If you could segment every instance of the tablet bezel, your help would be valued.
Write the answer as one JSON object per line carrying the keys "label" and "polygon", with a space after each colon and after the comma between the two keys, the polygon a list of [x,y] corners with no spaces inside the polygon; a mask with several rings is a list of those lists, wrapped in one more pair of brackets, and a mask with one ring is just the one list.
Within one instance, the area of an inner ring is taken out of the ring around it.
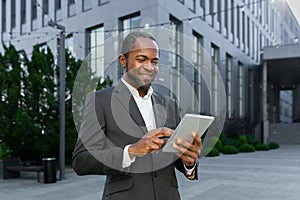
{"label": "tablet bezel", "polygon": [[185,114],[184,116],[168,141],[164,146],[162,150],[164,152],[179,152],[171,146],[173,145],[171,144],[175,143],[177,138],[180,138],[188,141],[191,142],[193,141],[192,131],[196,132],[199,136],[200,137],[201,137],[212,123],[214,121],[214,117],[212,116],[201,115],[195,114]]}

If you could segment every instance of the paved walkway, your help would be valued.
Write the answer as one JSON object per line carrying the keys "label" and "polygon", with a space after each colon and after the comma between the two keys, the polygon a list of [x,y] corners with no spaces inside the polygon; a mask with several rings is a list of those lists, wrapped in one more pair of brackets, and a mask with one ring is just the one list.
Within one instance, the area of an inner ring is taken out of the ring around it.
{"label": "paved walkway", "polygon": [[[300,145],[296,146],[283,146],[279,149],[265,152],[243,153],[235,155],[222,155],[218,157],[200,159],[199,174],[201,180],[195,181],[188,181],[182,175],[178,174],[181,194],[183,200],[196,200],[200,199],[215,200],[279,200],[299,200],[300,196]],[[22,178],[18,179],[0,180],[0,200],[51,200],[55,199],[62,200],[88,200],[101,199],[102,190],[104,182],[104,176],[86,176],[82,177],[76,176],[71,169],[67,169],[66,174],[67,179],[53,184],[49,184],[37,183],[35,173],[22,173]]]}

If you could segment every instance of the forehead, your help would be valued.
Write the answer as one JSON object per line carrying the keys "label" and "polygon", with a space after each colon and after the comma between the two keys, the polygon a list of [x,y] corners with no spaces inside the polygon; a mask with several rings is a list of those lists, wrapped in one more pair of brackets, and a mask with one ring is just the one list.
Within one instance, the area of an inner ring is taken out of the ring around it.
{"label": "forehead", "polygon": [[141,38],[136,38],[135,46],[134,50],[145,50],[145,49],[158,51],[158,47],[157,43],[153,40],[148,38],[144,38],[140,37]]}

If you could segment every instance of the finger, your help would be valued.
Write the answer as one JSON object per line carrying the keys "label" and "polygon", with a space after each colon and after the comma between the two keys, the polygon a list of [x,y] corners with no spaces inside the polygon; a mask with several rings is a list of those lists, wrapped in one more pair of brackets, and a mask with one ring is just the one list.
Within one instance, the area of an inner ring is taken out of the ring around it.
{"label": "finger", "polygon": [[193,144],[194,144],[198,146],[200,146],[201,139],[197,133],[193,132],[192,133],[193,139],[194,137]]}
{"label": "finger", "polygon": [[178,153],[175,153],[177,157],[181,158],[182,162],[187,166],[191,166],[194,165],[195,161],[196,160],[188,156],[184,155],[181,155],[183,154],[176,152]]}
{"label": "finger", "polygon": [[158,130],[154,135],[158,137],[170,137],[174,131],[175,130],[170,129],[166,127],[161,127],[163,128],[159,128]]}
{"label": "finger", "polygon": [[[185,140],[179,139],[177,139],[177,143],[176,143],[177,145],[182,147],[186,149],[185,155],[186,154],[187,154],[191,155],[192,152],[194,156],[195,155],[198,157],[199,156],[201,151],[201,147],[199,146],[194,145]],[[191,153],[189,153],[190,151]]]}
{"label": "finger", "polygon": [[152,152],[154,150],[159,150],[161,147],[161,145],[156,144],[151,141],[147,143],[145,148],[146,148],[148,152]]}
{"label": "finger", "polygon": [[180,138],[179,138],[177,139],[176,140],[176,144],[179,146],[181,146],[187,149],[189,149],[192,145],[193,144],[188,141]]}
{"label": "finger", "polygon": [[164,140],[157,137],[151,137],[152,142],[158,145],[160,145],[164,144]]}
{"label": "finger", "polygon": [[198,155],[198,153],[196,152],[190,151],[190,150],[185,148],[181,146],[178,146],[178,145],[174,143],[172,146],[172,147],[178,151],[178,152],[182,154],[182,156],[188,156],[195,160],[197,159]]}

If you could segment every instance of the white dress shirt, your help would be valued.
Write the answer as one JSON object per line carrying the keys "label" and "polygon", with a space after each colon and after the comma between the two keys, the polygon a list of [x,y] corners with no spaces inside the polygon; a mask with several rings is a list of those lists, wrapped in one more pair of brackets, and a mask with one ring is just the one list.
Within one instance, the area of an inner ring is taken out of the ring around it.
{"label": "white dress shirt", "polygon": [[[143,97],[140,96],[138,90],[132,86],[128,83],[122,78],[121,80],[129,90],[131,93],[137,105],[146,125],[147,131],[150,131],[156,128],[155,116],[154,113],[151,98],[153,91],[153,87],[152,89],[151,85],[146,95]],[[123,158],[122,167],[124,168],[129,167],[134,161],[135,163],[135,157],[131,159],[128,152],[128,148],[132,145],[130,144],[125,146],[123,153]],[[195,169],[195,164],[191,169],[187,169],[185,165],[184,164],[184,168],[187,174],[187,175],[191,175],[194,169]]]}
{"label": "white dress shirt", "polygon": [[[134,99],[143,118],[148,132],[156,128],[155,116],[154,114],[152,102],[151,100],[151,96],[153,92],[151,85],[146,95],[143,97],[140,96],[138,90],[132,86],[128,83],[122,78],[121,80],[129,90],[131,93]],[[124,149],[123,156],[123,160],[122,164],[123,168],[129,167],[135,160],[135,158],[131,159],[128,152],[128,147],[129,149],[130,145],[126,145]]]}

